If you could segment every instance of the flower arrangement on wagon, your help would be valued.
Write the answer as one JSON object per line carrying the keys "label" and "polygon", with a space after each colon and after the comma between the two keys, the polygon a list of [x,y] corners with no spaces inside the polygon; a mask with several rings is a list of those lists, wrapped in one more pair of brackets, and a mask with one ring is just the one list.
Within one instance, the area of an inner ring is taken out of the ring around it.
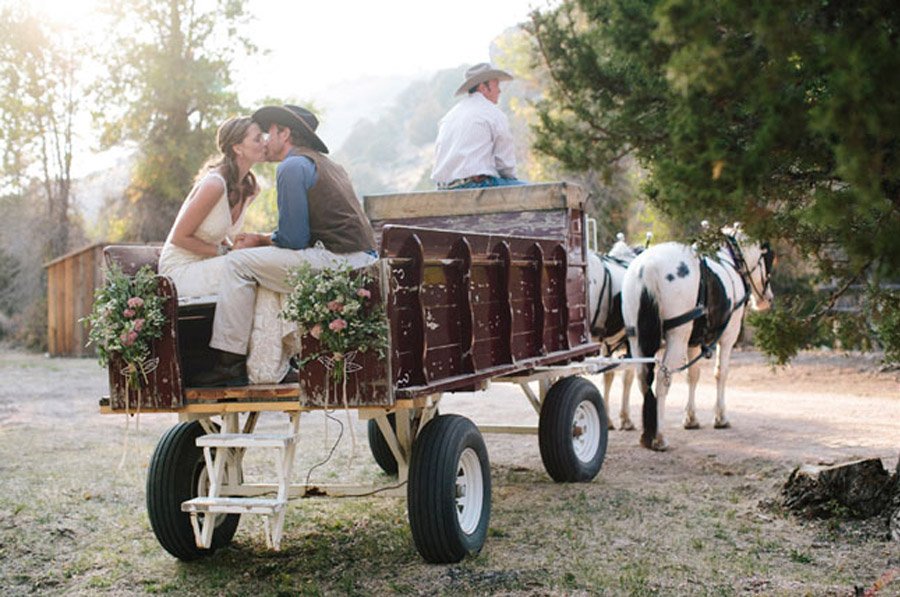
{"label": "flower arrangement on wagon", "polygon": [[280,317],[297,324],[301,335],[309,335],[317,341],[318,351],[301,354],[301,365],[316,359],[323,363],[336,382],[346,381],[346,374],[359,369],[359,365],[354,362],[357,353],[373,350],[384,357],[387,344],[387,324],[383,306],[372,294],[369,288],[373,281],[371,275],[365,270],[354,270],[348,265],[316,271],[306,263],[289,273],[288,282],[293,289],[287,298]]}
{"label": "flower arrangement on wagon", "polygon": [[126,364],[121,373],[126,377],[127,383],[133,387],[140,387],[141,382],[147,383],[147,374],[156,368],[156,361],[150,358],[152,341],[161,337],[165,319],[163,308],[166,298],[157,294],[158,283],[154,271],[148,266],[144,266],[132,276],[126,275],[116,264],[106,270],[106,284],[96,290],[91,313],[82,320],[90,325],[88,345],[94,344],[97,348],[100,365],[105,367],[115,354]]}

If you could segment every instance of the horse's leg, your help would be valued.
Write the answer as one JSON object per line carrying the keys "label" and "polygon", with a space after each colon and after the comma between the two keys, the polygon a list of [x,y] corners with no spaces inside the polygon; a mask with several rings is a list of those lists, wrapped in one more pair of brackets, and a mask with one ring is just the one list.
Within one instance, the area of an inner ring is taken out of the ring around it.
{"label": "horse's leg", "polygon": [[[688,397],[685,409],[683,424],[684,428],[689,430],[700,429],[700,424],[696,417],[695,400],[697,387],[700,375],[700,367],[699,362],[695,362],[688,368]],[[701,346],[688,347],[688,361],[693,360],[700,354]]]}
{"label": "horse's leg", "polygon": [[717,396],[716,400],[714,426],[717,429],[723,429],[730,428],[730,423],[727,418],[725,411],[725,387],[734,339],[729,342],[720,342],[717,348],[717,355],[714,376],[716,380],[717,388]]}
{"label": "horse's leg", "polygon": [[607,415],[609,429],[615,429],[615,425],[612,419],[610,407],[610,394],[614,377],[614,371],[608,371],[603,373],[603,383],[604,387],[603,396],[604,407]]}
{"label": "horse's leg", "polygon": [[635,370],[631,367],[625,367],[622,376],[622,399],[620,411],[620,429],[628,431],[634,430],[635,426],[630,417],[630,392],[635,376]]}
{"label": "horse's leg", "polygon": [[[612,419],[610,405],[610,396],[614,375],[614,371],[607,371],[603,373],[603,388],[602,397],[608,424],[608,429],[615,429],[615,425]],[[611,356],[604,342],[601,352],[601,356],[606,357]]]}
{"label": "horse's leg", "polygon": [[665,344],[666,346],[661,364],[656,387],[657,403],[657,433],[650,446],[652,450],[663,451],[668,449],[668,443],[663,435],[666,397],[671,386],[672,373],[686,362],[687,347],[691,326],[681,326],[666,333]]}

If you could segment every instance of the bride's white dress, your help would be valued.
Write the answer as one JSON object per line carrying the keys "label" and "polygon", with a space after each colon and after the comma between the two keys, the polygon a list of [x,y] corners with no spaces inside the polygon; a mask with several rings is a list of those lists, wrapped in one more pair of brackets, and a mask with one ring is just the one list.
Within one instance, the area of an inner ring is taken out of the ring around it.
{"label": "bride's white dress", "polygon": [[[278,318],[285,295],[259,287],[253,317],[254,321],[248,350],[247,367],[250,383],[278,383],[289,370],[289,358],[293,354],[297,339],[296,326]],[[174,282],[180,304],[212,303],[216,301],[224,267],[227,256],[210,257],[194,253],[172,244],[170,232],[161,252],[159,263],[159,273],[170,277]],[[241,213],[237,221],[232,222],[226,189],[213,208],[194,233],[201,240],[217,245],[235,236],[243,226],[245,211]],[[217,177],[225,187],[226,181],[218,172],[211,172],[196,184],[184,202],[176,218],[176,223],[181,219],[188,205],[195,197],[200,184],[209,177]]]}

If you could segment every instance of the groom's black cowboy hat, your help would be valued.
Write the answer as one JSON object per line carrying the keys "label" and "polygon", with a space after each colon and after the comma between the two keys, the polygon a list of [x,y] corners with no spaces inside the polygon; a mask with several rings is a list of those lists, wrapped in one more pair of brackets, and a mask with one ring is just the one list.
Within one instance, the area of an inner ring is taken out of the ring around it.
{"label": "groom's black cowboy hat", "polygon": [[329,152],[328,148],[315,132],[318,126],[318,118],[307,109],[293,105],[286,105],[282,106],[266,106],[256,111],[252,116],[252,120],[258,123],[263,130],[267,130],[273,123],[290,129],[298,133],[312,149],[325,154]]}

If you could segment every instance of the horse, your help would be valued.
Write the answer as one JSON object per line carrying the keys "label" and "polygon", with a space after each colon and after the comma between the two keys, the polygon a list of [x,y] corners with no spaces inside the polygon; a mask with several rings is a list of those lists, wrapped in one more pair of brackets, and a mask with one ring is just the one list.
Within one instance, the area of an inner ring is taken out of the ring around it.
{"label": "horse", "polygon": [[[624,326],[621,310],[621,296],[622,280],[629,264],[637,255],[640,249],[628,246],[624,241],[624,234],[618,233],[616,242],[605,256],[589,250],[587,274],[589,286],[590,322],[591,333],[602,346],[601,351],[602,356],[609,356],[625,347],[626,343]],[[634,370],[626,367],[622,380],[623,408],[620,412],[621,430],[631,430],[635,428],[627,412],[628,398],[634,377]],[[614,369],[604,372],[604,389],[602,396],[607,414],[609,429],[616,429],[610,414],[610,392],[615,374]]]}
{"label": "horse", "polygon": [[665,403],[673,373],[688,369],[689,392],[683,423],[685,429],[699,429],[695,411],[695,394],[700,372],[697,362],[701,356],[711,357],[711,347],[716,346],[715,376],[717,384],[714,428],[721,429],[731,427],[725,413],[724,391],[731,352],[739,334],[746,304],[756,311],[768,310],[773,300],[770,279],[774,255],[768,244],[750,242],[738,228],[723,229],[724,238],[715,256],[702,257],[690,246],[673,242],[655,245],[634,259],[624,275],[622,294],[623,316],[631,357],[655,357],[664,343],[665,349],[661,361],[655,396],[652,388],[655,364],[643,364],[638,368],[640,389],[643,395],[641,446],[662,452],[669,447],[663,433]]}

